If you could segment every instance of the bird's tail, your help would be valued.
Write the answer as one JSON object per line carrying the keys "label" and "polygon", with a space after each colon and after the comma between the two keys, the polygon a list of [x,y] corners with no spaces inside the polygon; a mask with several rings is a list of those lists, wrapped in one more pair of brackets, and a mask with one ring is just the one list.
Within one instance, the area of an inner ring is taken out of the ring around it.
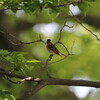
{"label": "bird's tail", "polygon": [[59,56],[65,56],[65,57],[67,56],[59,52]]}

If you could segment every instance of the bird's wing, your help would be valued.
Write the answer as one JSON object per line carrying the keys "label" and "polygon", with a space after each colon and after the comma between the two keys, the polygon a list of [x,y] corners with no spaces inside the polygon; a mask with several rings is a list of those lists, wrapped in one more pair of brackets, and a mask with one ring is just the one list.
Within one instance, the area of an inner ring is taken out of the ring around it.
{"label": "bird's wing", "polygon": [[50,50],[59,55],[59,51],[58,50],[53,44],[49,44],[48,47]]}

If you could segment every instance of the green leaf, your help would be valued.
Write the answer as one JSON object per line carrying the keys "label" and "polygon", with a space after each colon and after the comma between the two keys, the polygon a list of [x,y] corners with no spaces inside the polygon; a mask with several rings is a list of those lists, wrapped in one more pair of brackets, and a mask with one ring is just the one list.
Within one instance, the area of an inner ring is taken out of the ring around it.
{"label": "green leaf", "polygon": [[0,54],[1,56],[5,56],[9,54],[8,50],[0,50]]}
{"label": "green leaf", "polygon": [[36,63],[41,61],[34,59],[32,60],[28,60],[25,62],[30,63]]}
{"label": "green leaf", "polygon": [[83,1],[85,2],[80,2],[78,5],[79,9],[81,10],[83,14],[86,14],[89,8],[89,2]]}
{"label": "green leaf", "polygon": [[0,90],[0,100],[16,100],[14,96],[13,97],[12,93],[8,92],[10,91]]}

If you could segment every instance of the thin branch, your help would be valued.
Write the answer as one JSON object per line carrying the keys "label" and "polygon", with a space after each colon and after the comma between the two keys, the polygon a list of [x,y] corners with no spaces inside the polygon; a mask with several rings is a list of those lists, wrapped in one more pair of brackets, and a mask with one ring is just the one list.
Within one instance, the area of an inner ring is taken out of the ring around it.
{"label": "thin branch", "polygon": [[29,81],[40,82],[42,80],[39,78],[27,77],[20,80],[16,82],[11,80],[7,75],[7,80],[11,82],[12,83],[17,84],[21,84],[22,82]]}
{"label": "thin branch", "polygon": [[59,60],[49,63],[49,64],[53,64],[61,61],[67,58],[68,56],[73,55],[74,55],[72,52],[74,46],[75,40],[74,40],[72,45],[71,48],[71,53],[69,52],[67,48],[63,43],[59,41],[58,44],[59,42],[62,46],[63,44],[63,46],[66,50],[68,54],[69,55],[65,55],[65,57]]}
{"label": "thin branch", "polygon": [[59,42],[61,40],[62,36],[62,31],[66,24],[66,19],[63,26],[60,30],[60,34],[59,32],[60,35],[58,41]]}
{"label": "thin branch", "polygon": [[44,63],[44,68],[46,71],[46,73],[49,78],[51,78],[51,74],[50,76],[48,69],[49,60],[50,62],[53,56],[52,54],[51,54],[48,59],[47,58],[45,65]]}
{"label": "thin branch", "polygon": [[23,45],[30,44],[38,42],[41,42],[45,44],[45,43],[42,39],[40,33],[39,36],[39,40],[37,40],[29,42],[23,42],[18,39],[13,35],[8,32],[5,32],[0,30],[1,33],[10,37],[11,38],[12,38],[19,42],[20,43],[14,43],[12,40],[8,39],[10,42],[11,43],[14,45]]}
{"label": "thin branch", "polygon": [[60,41],[58,43],[62,45],[64,47],[68,54],[69,56],[70,52],[68,50],[68,48]]}
{"label": "thin branch", "polygon": [[95,36],[98,41],[100,41],[99,37],[95,34],[89,29],[85,26],[84,27],[83,23],[78,20],[75,16],[71,10],[70,9],[70,14],[71,12],[72,16],[77,23],[78,23],[85,29],[94,36]]}
{"label": "thin branch", "polygon": [[82,1],[80,0],[75,0],[75,1],[62,4],[57,5],[53,5],[49,7],[45,7],[48,8],[57,8],[55,7],[59,8],[57,7],[63,7],[68,6],[72,4],[73,5],[78,4],[78,3]]}
{"label": "thin branch", "polygon": [[75,25],[70,26],[68,25],[64,25],[69,28],[73,28],[74,26]]}
{"label": "thin branch", "polygon": [[73,51],[72,53],[75,42],[75,40],[74,40],[72,45],[71,48],[71,54],[73,54]]}
{"label": "thin branch", "polygon": [[68,57],[70,55],[68,55],[63,58],[59,60],[49,63],[49,64],[53,64],[61,61]]}
{"label": "thin branch", "polygon": [[[20,83],[24,81],[29,81],[40,82],[42,80],[39,78],[30,77],[28,76],[29,77],[20,75],[14,74],[13,74],[10,72],[4,71],[0,71],[0,75],[3,76],[5,76],[11,78],[18,78],[22,80],[19,81],[14,83]],[[11,83],[11,80],[10,81]]]}

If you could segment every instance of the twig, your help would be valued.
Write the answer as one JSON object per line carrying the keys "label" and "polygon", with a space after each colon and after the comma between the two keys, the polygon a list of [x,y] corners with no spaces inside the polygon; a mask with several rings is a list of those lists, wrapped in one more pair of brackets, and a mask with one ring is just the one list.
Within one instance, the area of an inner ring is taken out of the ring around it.
{"label": "twig", "polygon": [[74,5],[82,1],[80,0],[75,0],[75,1],[64,3],[65,4],[53,5],[45,8],[57,8],[55,7],[59,8],[57,7],[63,7],[68,6],[72,4]]}
{"label": "twig", "polygon": [[67,55],[63,58],[59,60],[49,63],[49,64],[53,64],[61,61],[68,57],[68,56],[73,55],[72,50],[74,46],[75,40],[74,40],[72,45],[71,48],[71,53],[70,53],[65,45],[61,42],[59,43],[62,44],[68,53],[68,55]]}
{"label": "twig", "polygon": [[70,26],[68,25],[64,25],[69,28],[73,28],[74,26],[75,25]]}
{"label": "twig", "polygon": [[83,23],[79,21],[75,16],[71,10],[70,11],[75,21],[78,23],[85,29],[94,36],[95,36],[98,41],[100,41],[99,37],[95,34],[89,29],[87,27],[82,24]]}
{"label": "twig", "polygon": [[61,61],[68,57],[70,55],[68,55],[63,58],[59,60],[49,63],[50,65]]}
{"label": "twig", "polygon": [[49,60],[50,62],[53,56],[52,54],[51,54],[48,59],[47,58],[45,65],[44,63],[44,68],[46,71],[46,73],[49,78],[51,78],[51,74],[50,76],[48,69]]}
{"label": "twig", "polygon": [[39,36],[39,40],[37,40],[29,42],[23,42],[19,40],[13,35],[8,32],[5,32],[0,30],[1,33],[5,35],[9,36],[19,42],[20,43],[14,43],[12,40],[8,39],[10,42],[11,43],[15,45],[23,45],[30,44],[38,42],[41,42],[45,44],[45,43],[42,39],[40,33]]}
{"label": "twig", "polygon": [[60,41],[58,43],[62,45],[64,47],[68,54],[69,56],[70,53],[65,45]]}
{"label": "twig", "polygon": [[29,81],[33,81],[34,80],[36,82],[40,82],[42,80],[39,78],[27,77],[20,80],[16,82],[11,80],[7,75],[7,80],[11,82],[12,83],[17,84],[21,84],[22,82]]}
{"label": "twig", "polygon": [[75,40],[74,40],[72,45],[71,48],[71,54],[73,54],[72,51],[73,48],[75,43]]}
{"label": "twig", "polygon": [[62,36],[62,31],[66,24],[66,19],[64,23],[64,24],[60,30],[60,31],[59,35],[60,34],[59,38],[57,42],[59,42],[61,40]]}

